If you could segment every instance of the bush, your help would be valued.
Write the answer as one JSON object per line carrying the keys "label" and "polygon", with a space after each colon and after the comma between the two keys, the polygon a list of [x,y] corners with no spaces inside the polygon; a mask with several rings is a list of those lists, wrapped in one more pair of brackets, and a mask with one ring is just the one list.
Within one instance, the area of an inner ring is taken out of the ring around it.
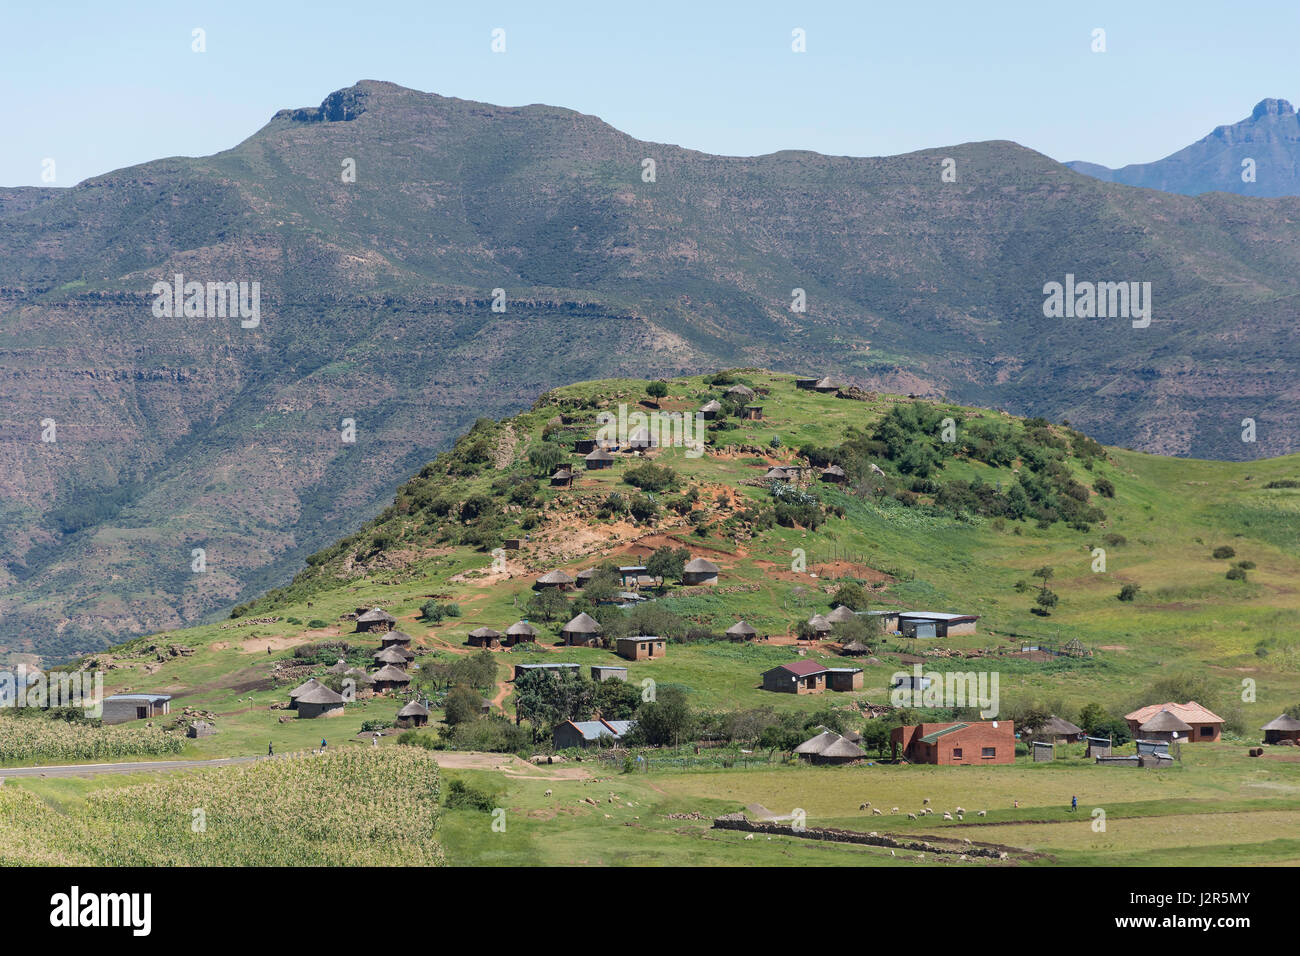
{"label": "bush", "polygon": [[1093,487],[1096,492],[1104,497],[1113,498],[1115,494],[1115,488],[1112,482],[1104,477],[1100,477],[1094,482]]}
{"label": "bush", "polygon": [[1220,546],[1215,548],[1212,554],[1213,558],[1218,559],[1229,559],[1235,557],[1235,550],[1229,546]]}
{"label": "bush", "polygon": [[1123,585],[1117,597],[1121,601],[1130,602],[1134,600],[1140,589],[1139,585],[1130,583]]}
{"label": "bush", "polygon": [[1226,576],[1227,580],[1247,581],[1247,575],[1245,570],[1239,567],[1234,566],[1227,571]]}
{"label": "bush", "polygon": [[329,622],[319,619],[313,619],[308,622],[307,627],[310,629],[322,629],[329,626]]}

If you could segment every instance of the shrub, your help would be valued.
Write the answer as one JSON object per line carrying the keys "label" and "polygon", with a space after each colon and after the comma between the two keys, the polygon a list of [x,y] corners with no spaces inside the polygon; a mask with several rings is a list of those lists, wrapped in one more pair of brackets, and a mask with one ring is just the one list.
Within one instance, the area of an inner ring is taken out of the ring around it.
{"label": "shrub", "polygon": [[1245,570],[1239,567],[1234,566],[1228,570],[1225,577],[1229,580],[1238,580],[1243,582],[1247,580],[1247,575]]}
{"label": "shrub", "polygon": [[1212,554],[1213,558],[1218,559],[1229,559],[1235,557],[1235,551],[1231,546],[1220,546],[1215,548]]}
{"label": "shrub", "polygon": [[1134,600],[1140,589],[1140,585],[1128,583],[1123,585],[1117,597],[1121,601],[1130,602]]}

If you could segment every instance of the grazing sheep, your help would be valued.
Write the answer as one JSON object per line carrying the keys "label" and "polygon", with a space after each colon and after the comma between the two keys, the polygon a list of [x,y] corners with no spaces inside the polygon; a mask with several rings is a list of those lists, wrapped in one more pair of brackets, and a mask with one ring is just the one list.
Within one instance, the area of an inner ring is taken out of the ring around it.
{"label": "grazing sheep", "polygon": [[877,808],[873,808],[871,812],[874,815],[883,815],[882,811]]}
{"label": "grazing sheep", "polygon": [[547,789],[544,794],[547,798],[548,797],[552,796],[552,791],[551,789]]}
{"label": "grazing sheep", "polygon": [[860,811],[865,810],[870,808],[871,806],[870,802],[864,802],[859,806]]}
{"label": "grazing sheep", "polygon": [[916,820],[918,816],[914,813],[908,813],[907,815],[910,820]]}
{"label": "grazing sheep", "polygon": [[978,816],[980,817],[984,817],[988,814],[986,810],[980,810],[982,811],[978,811]]}
{"label": "grazing sheep", "polygon": [[963,813],[965,812],[964,808],[963,808],[959,806],[955,808],[955,812],[959,814]]}
{"label": "grazing sheep", "polygon": [[949,821],[953,820],[952,814],[948,812],[944,812],[943,817],[944,820]]}
{"label": "grazing sheep", "polygon": [[755,834],[752,833],[745,835],[744,839],[748,841],[752,841],[754,839],[754,835]]}
{"label": "grazing sheep", "polygon": [[923,804],[927,806],[930,802],[930,797],[929,799],[928,797],[923,799]]}
{"label": "grazing sheep", "polygon": [[891,814],[896,814],[899,812],[899,808],[896,806],[891,809]]}
{"label": "grazing sheep", "polygon": [[964,816],[962,813],[958,813],[957,816],[957,820],[960,821],[964,820]]}

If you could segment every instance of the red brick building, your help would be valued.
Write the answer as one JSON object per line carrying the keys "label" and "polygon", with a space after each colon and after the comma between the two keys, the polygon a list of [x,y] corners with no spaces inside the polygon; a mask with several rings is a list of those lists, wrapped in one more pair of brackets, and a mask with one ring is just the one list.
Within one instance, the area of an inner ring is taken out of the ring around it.
{"label": "red brick building", "polygon": [[929,723],[894,728],[891,734],[891,746],[894,759],[899,759],[900,753],[908,762],[942,765],[981,765],[1014,763],[1016,742],[1013,721],[976,721],[970,722]]}

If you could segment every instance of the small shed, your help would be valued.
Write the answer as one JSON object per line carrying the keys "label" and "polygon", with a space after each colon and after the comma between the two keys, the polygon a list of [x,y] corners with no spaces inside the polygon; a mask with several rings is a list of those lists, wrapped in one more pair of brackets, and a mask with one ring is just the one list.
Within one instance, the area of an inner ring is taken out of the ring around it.
{"label": "small shed", "polygon": [[862,689],[864,680],[863,669],[855,667],[847,668],[827,668],[827,686],[829,690],[839,692],[849,692]]}
{"label": "small shed", "polygon": [[567,468],[561,468],[551,475],[550,484],[553,487],[571,487],[574,477],[573,472]]}
{"label": "small shed", "polygon": [[616,652],[623,658],[634,661],[664,656],[666,649],[666,639],[656,636],[641,635],[616,638]]}
{"label": "small shed", "polygon": [[722,409],[721,403],[716,400],[711,400],[700,407],[699,411],[705,421],[715,420]]}
{"label": "small shed", "polygon": [[744,420],[761,420],[763,417],[763,409],[761,405],[751,404],[744,406],[742,416]]}
{"label": "small shed", "polygon": [[719,566],[703,558],[695,558],[684,566],[682,577],[683,584],[690,585],[711,585],[717,583],[720,570]]}
{"label": "small shed", "polygon": [[216,733],[216,729],[211,723],[204,721],[195,721],[190,723],[187,729],[187,736],[191,738],[199,738],[211,736]]}
{"label": "small shed", "polygon": [[587,721],[577,721],[567,720],[557,726],[553,733],[553,744],[555,749],[584,748],[609,744],[615,744],[622,740],[634,725],[634,721],[614,721],[599,719]]}
{"label": "small shed", "polygon": [[1113,739],[1088,736],[1085,739],[1087,744],[1086,757],[1090,758],[1104,756],[1110,756],[1113,749]]}
{"label": "small shed", "polygon": [[1032,741],[1032,758],[1033,762],[1051,762],[1054,758],[1054,744],[1049,741]]}
{"label": "small shed", "polygon": [[573,646],[590,646],[598,643],[602,629],[598,622],[585,612],[582,612],[569,621],[562,630],[561,634],[566,645]]}
{"label": "small shed", "polygon": [[575,453],[585,455],[595,450],[597,446],[596,440],[592,438],[580,438],[575,440],[573,450]]}
{"label": "small shed", "polygon": [[356,621],[356,629],[358,633],[388,631],[396,625],[396,618],[379,607],[374,607],[358,614]]}
{"label": "small shed", "polygon": [[870,654],[871,650],[870,646],[856,639],[842,646],[841,653],[847,656],[864,656]]}
{"label": "small shed", "polygon": [[592,680],[599,682],[607,680],[619,680],[626,681],[628,672],[626,666],[610,665],[591,665],[590,671]]}
{"label": "small shed", "polygon": [[795,388],[802,390],[812,390],[818,381],[817,377],[796,377],[794,380]]}
{"label": "small shed", "polygon": [[847,476],[843,469],[836,465],[831,465],[823,470],[820,477],[823,482],[842,484],[847,481]]}
{"label": "small shed", "polygon": [[171,695],[140,693],[142,694],[119,694],[105,697],[102,702],[102,723],[107,724],[118,724],[140,719],[149,719],[169,714]]}

